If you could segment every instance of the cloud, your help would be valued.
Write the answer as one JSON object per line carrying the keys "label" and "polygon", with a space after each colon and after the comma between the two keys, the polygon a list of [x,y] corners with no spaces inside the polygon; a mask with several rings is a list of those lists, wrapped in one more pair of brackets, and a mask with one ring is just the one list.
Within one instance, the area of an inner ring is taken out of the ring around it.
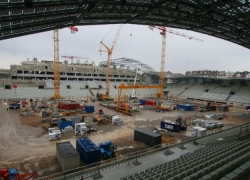
{"label": "cloud", "polygon": [[[165,70],[167,71],[183,73],[188,70],[199,70],[203,69],[216,70],[245,71],[250,64],[248,60],[250,54],[250,50],[227,41],[210,36],[190,31],[174,29],[174,30],[205,40],[202,42],[193,40],[180,36],[172,34],[167,34],[166,51],[166,61]],[[161,32],[156,29],[152,32],[147,26],[135,25],[131,25],[125,24],[113,52],[113,59],[124,57],[135,59],[147,64],[159,72],[160,67],[162,43],[162,38],[159,33]],[[64,55],[86,57],[97,63],[107,60],[107,53],[100,54],[100,41],[104,39],[104,43],[110,48],[112,44],[118,27],[118,25],[96,25],[94,26],[86,26],[78,27],[79,32],[75,34],[71,34],[69,28],[59,29],[60,43],[60,56]],[[47,32],[21,37],[0,41],[0,55],[1,57],[0,68],[9,68],[10,64],[17,64],[29,58],[37,57],[40,60],[53,60],[53,31]],[[65,58],[60,58],[61,62]],[[85,62],[84,58],[81,62]]]}

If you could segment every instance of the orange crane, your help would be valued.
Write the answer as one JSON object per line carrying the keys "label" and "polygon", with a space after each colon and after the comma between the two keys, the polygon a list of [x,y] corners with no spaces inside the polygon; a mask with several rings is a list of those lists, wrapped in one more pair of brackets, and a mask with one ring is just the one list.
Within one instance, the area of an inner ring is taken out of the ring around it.
{"label": "orange crane", "polygon": [[[149,86],[134,84],[136,85],[127,86],[123,84],[120,84],[118,88],[118,97],[117,101],[116,110],[122,113],[129,115],[131,115],[128,108],[128,101],[126,93],[127,88],[128,89],[141,89],[145,88],[152,89],[156,89],[158,90],[162,88],[163,87],[159,85],[157,86]],[[121,108],[122,102],[124,107],[125,108]]]}
{"label": "orange crane", "polygon": [[[56,99],[57,99],[61,98],[60,91],[60,70],[59,53],[59,31],[60,30],[56,29],[54,31],[54,38],[53,36],[54,40],[54,94],[53,98]],[[71,33],[74,34],[76,32],[78,32],[78,28],[77,28],[73,26],[69,27],[71,29]]]}
{"label": "orange crane", "polygon": [[99,99],[107,99],[105,100],[109,99],[110,85],[111,81],[112,69],[111,67],[112,63],[112,54],[115,46],[118,40],[118,38],[122,29],[123,25],[122,23],[118,28],[116,34],[115,39],[114,37],[113,43],[110,49],[105,43],[104,45],[103,41],[100,42],[102,46],[103,45],[106,49],[107,50],[99,50],[99,52],[107,52],[108,54],[107,66],[106,81],[106,93],[105,95],[101,94],[99,94]]}
{"label": "orange crane", "polygon": [[62,58],[66,58],[71,59],[71,64],[73,64],[73,59],[83,59],[90,60],[90,58],[83,57],[69,56],[61,56]]}
{"label": "orange crane", "polygon": [[160,98],[162,101],[162,106],[164,102],[164,95],[163,91],[164,87],[164,82],[165,66],[165,62],[166,44],[166,32],[168,32],[177,35],[189,38],[191,41],[192,39],[197,40],[203,42],[203,40],[198,38],[196,38],[192,36],[187,35],[183,33],[178,32],[171,29],[167,29],[166,27],[162,26],[149,26],[149,27],[152,31],[155,28],[161,30],[160,35],[162,35],[162,42],[161,59],[160,75],[159,78],[159,86],[161,87],[156,94],[156,98]]}

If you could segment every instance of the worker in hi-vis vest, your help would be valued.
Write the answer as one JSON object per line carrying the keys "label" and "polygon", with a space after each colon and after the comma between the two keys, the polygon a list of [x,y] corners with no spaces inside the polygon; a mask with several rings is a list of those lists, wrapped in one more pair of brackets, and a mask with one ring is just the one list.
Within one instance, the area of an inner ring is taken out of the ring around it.
{"label": "worker in hi-vis vest", "polygon": [[9,106],[8,103],[6,107],[7,111],[9,110]]}

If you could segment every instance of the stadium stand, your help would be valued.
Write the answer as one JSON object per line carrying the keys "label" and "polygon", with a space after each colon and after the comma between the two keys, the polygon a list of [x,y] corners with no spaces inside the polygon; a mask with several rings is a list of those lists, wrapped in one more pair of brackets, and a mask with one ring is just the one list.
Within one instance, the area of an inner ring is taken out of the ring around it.
{"label": "stadium stand", "polygon": [[[249,162],[250,154],[250,140],[249,135],[247,139],[235,141],[230,143],[221,144],[214,146],[197,149],[193,153],[189,153],[171,161],[161,164],[152,167],[131,175],[120,178],[120,180],[182,180],[197,180],[195,179],[204,180],[225,179],[237,179],[241,180],[245,176],[249,175],[250,167],[250,160]],[[212,139],[219,137],[226,137],[236,135],[239,133],[239,127],[231,130],[214,135]],[[203,142],[207,142],[208,140],[206,137],[199,139]]]}
{"label": "stadium stand", "polygon": [[209,93],[206,92],[202,93],[202,95],[198,98],[206,100],[223,101],[227,101],[226,100],[229,95],[223,94]]}

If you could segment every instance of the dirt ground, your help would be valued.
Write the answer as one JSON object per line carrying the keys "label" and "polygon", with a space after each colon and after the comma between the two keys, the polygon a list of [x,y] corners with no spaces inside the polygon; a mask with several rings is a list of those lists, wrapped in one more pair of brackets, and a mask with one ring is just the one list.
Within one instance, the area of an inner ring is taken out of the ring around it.
{"label": "dirt ground", "polygon": [[[62,133],[62,140],[48,141],[48,134],[47,129],[50,125],[47,123],[42,123],[42,118],[35,116],[23,117],[19,115],[19,110],[12,110],[6,111],[6,107],[4,105],[0,105],[0,111],[1,115],[0,120],[0,168],[17,168],[22,173],[30,173],[36,171],[40,177],[50,174],[60,172],[61,169],[56,159],[56,153],[55,144],[60,142],[69,141],[75,146],[75,142],[78,137],[75,136],[73,132]],[[133,139],[134,130],[137,128],[143,128],[151,130],[160,126],[160,121],[166,119],[171,120],[175,120],[177,116],[188,117],[195,119],[195,114],[202,114],[196,112],[172,111],[164,113],[155,112],[151,110],[144,110],[140,112],[134,113],[132,117],[118,113],[118,112],[108,109],[99,105],[99,102],[91,104],[95,105],[95,110],[103,109],[104,113],[112,115],[119,115],[124,120],[125,124],[121,126],[106,125],[100,126],[96,126],[97,131],[88,135],[88,136],[97,146],[100,142],[104,142],[110,140],[118,146],[118,154],[122,154],[122,155],[147,148],[146,144],[139,142],[135,142]],[[226,118],[220,121],[226,126],[232,126],[232,125],[245,123],[250,121],[239,117],[238,115],[247,111],[242,107],[233,107],[227,112],[223,112],[221,114],[226,114]],[[175,133],[173,138],[163,133],[162,142],[163,144],[179,142],[183,139],[190,137],[190,133],[191,127],[188,127],[188,130],[180,133]],[[217,114],[221,112],[211,112],[202,113],[205,114]],[[203,104],[202,102],[198,102],[199,104]]]}

